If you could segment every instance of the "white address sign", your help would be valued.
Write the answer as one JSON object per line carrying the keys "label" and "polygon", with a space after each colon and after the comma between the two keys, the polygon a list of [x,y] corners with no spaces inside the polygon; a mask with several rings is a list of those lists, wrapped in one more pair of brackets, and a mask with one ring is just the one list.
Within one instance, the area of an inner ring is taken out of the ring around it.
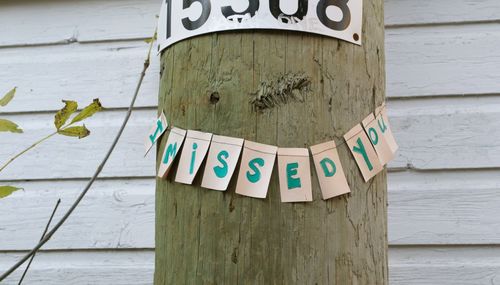
{"label": "white address sign", "polygon": [[160,14],[159,25],[159,37],[160,51],[177,42],[198,35],[221,31],[247,29],[273,29],[298,31],[319,34],[336,38],[360,45],[361,41],[362,19],[362,0],[164,0]]}

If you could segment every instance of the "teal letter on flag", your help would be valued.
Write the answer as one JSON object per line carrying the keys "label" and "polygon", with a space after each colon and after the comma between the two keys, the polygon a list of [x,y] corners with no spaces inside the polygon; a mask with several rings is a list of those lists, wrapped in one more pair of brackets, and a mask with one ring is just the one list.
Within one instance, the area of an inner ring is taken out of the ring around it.
{"label": "teal letter on flag", "polygon": [[256,183],[260,180],[261,176],[261,173],[258,167],[257,166],[263,167],[265,163],[265,161],[261,158],[255,158],[249,162],[249,166],[252,171],[253,169],[253,174],[249,171],[247,171],[246,175],[248,180],[252,183]]}
{"label": "teal letter on flag", "polygon": [[290,190],[298,188],[302,187],[301,186],[301,182],[300,178],[293,177],[298,174],[297,168],[298,170],[299,164],[296,162],[292,163],[287,164],[286,170],[287,176],[287,181],[288,189]]}

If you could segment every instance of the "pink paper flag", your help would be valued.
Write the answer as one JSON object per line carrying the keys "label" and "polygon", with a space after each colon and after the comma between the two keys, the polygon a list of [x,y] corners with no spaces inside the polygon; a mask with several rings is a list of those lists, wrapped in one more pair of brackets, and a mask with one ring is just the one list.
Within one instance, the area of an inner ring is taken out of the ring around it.
{"label": "pink paper flag", "polygon": [[388,131],[385,125],[384,120],[380,113],[376,119],[374,115],[375,114],[371,114],[365,118],[362,123],[367,134],[371,142],[375,149],[381,164],[385,165],[394,158],[395,154],[392,150],[384,134]]}
{"label": "pink paper flag", "polygon": [[310,147],[312,153],[316,171],[324,200],[325,200],[351,192],[340,160],[335,141],[331,141]]}
{"label": "pink paper flag", "polygon": [[212,137],[212,133],[205,133],[196,131],[188,130],[185,143],[182,151],[176,176],[175,182],[186,184],[192,184],[195,177],[208,151]]}
{"label": "pink paper flag", "polygon": [[302,148],[278,148],[278,166],[280,186],[281,200],[283,202],[313,202],[309,154],[308,149]]}
{"label": "pink paper flag", "polygon": [[208,156],[207,161],[201,186],[204,188],[221,191],[226,191],[236,167],[244,141],[244,139],[213,135],[213,136]]}
{"label": "pink paper flag", "polygon": [[160,116],[157,120],[156,120],[154,125],[151,129],[148,134],[148,136],[144,143],[146,152],[145,153],[146,156],[152,147],[166,130],[167,130],[168,126],[168,124],[165,116],[163,112],[163,110]]}
{"label": "pink paper flag", "polygon": [[170,170],[172,164],[181,148],[186,134],[186,130],[181,129],[173,127],[170,132],[160,164],[158,172],[158,177],[165,178],[168,174]]}
{"label": "pink paper flag", "polygon": [[375,150],[372,145],[367,135],[362,128],[361,124],[358,124],[347,133],[343,136],[348,145],[350,150],[353,155],[362,174],[364,178],[365,182],[367,182],[383,169],[382,165],[381,165]]}
{"label": "pink paper flag", "polygon": [[236,193],[245,196],[257,198],[266,198],[275,160],[277,149],[277,147],[268,145],[261,144],[245,140],[236,189]]}

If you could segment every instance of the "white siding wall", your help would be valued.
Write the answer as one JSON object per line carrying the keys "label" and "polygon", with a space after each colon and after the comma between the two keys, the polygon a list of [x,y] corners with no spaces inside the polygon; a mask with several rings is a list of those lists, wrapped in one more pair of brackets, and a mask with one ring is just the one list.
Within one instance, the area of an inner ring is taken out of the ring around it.
{"label": "white siding wall", "polygon": [[[492,0],[386,0],[387,85],[391,118],[401,149],[396,160],[390,164],[389,201],[390,278],[393,284],[500,284],[500,146],[497,141],[500,137],[500,1]],[[52,113],[60,107],[62,98],[88,102],[98,96],[108,109],[89,122],[88,126],[93,132],[89,138],[75,143],[73,139],[58,137],[48,142],[15,163],[0,176],[2,183],[13,183],[27,189],[0,201],[0,271],[4,270],[36,242],[57,199],[63,198],[58,217],[67,209],[97,165],[121,122],[144,57],[146,45],[142,40],[152,33],[159,4],[157,0],[129,0],[13,1],[0,2],[0,93],[18,85],[18,96],[1,114],[21,124],[25,131],[24,135],[2,135],[0,142],[0,162],[52,130]],[[136,111],[124,136],[104,171],[101,179],[72,217],[39,254],[30,271],[26,284],[152,284],[154,266],[154,157],[141,157],[143,136],[155,114],[158,84],[158,61],[156,57],[142,90]],[[18,273],[5,284],[17,284]]]}

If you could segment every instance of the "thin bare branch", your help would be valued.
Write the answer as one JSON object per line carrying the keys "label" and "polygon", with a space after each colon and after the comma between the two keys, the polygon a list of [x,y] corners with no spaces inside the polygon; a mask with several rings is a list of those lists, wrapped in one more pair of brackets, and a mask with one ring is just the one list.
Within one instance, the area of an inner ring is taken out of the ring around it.
{"label": "thin bare branch", "polygon": [[[61,202],[61,199],[58,199],[58,200],[47,223],[45,228],[40,239],[40,241],[43,239],[47,232],[49,228],[55,214]],[[35,257],[36,253],[32,255],[30,260],[24,271],[18,284],[19,285],[21,285],[29,269],[31,264]]]}

